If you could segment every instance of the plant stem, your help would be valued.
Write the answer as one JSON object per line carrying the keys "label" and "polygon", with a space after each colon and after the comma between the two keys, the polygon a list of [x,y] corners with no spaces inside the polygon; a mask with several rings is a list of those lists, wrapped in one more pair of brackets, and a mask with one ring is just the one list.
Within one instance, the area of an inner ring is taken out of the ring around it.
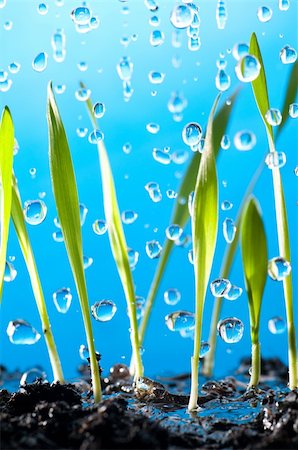
{"label": "plant stem", "polygon": [[[198,409],[198,405],[197,403],[198,399],[199,379],[199,359],[201,340],[202,325],[203,313],[203,303],[201,300],[201,290],[197,286],[196,291],[197,291],[196,298],[196,306],[195,315],[196,319],[195,323],[194,342],[194,351],[193,356],[191,359],[191,389],[189,402],[188,407],[188,411],[193,411]],[[198,291],[200,290],[200,294]]]}
{"label": "plant stem", "polygon": [[252,341],[252,357],[251,376],[249,386],[249,388],[253,388],[257,386],[259,382],[261,367],[261,361],[260,344],[258,338],[258,337]]}

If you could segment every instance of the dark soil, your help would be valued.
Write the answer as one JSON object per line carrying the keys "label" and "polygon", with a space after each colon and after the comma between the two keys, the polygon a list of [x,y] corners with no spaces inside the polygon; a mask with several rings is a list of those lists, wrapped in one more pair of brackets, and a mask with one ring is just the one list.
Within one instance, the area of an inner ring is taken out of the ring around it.
{"label": "dark soil", "polygon": [[[104,400],[97,406],[91,404],[87,367],[81,367],[82,382],[64,385],[47,383],[41,381],[21,387],[18,392],[11,393],[3,389],[0,393],[1,449],[78,449],[82,450],[109,449],[226,449],[298,449],[298,393],[289,391],[286,387],[287,369],[280,361],[271,359],[262,362],[262,379],[259,389],[254,391],[246,391],[246,384],[250,360],[244,360],[234,377],[229,377],[219,381],[205,381],[201,388],[200,412],[190,415],[185,411],[188,399],[185,393],[189,388],[189,375],[185,374],[175,378],[165,378],[157,382],[144,378],[133,389],[127,368],[122,365],[113,366],[109,376],[102,381]],[[2,367],[2,380],[7,374]]]}

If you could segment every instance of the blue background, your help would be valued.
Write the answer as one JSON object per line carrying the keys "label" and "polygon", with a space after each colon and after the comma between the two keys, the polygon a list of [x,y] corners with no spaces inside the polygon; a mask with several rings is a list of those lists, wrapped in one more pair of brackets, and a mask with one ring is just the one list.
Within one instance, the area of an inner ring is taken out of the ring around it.
{"label": "blue background", "polygon": [[[152,29],[148,22],[151,15],[141,0],[128,0],[130,12],[126,15],[121,13],[122,4],[117,0],[88,2],[92,10],[100,19],[100,27],[87,34],[78,34],[70,18],[71,10],[82,3],[67,0],[61,8],[49,0],[49,13],[42,17],[37,11],[38,1],[8,0],[7,6],[0,10],[0,67],[5,68],[14,60],[21,64],[20,72],[12,76],[13,84],[8,93],[1,93],[0,103],[11,108],[20,149],[14,163],[23,201],[38,198],[38,192],[46,191],[47,219],[39,227],[28,226],[39,269],[52,326],[66,378],[76,376],[76,367],[80,362],[78,350],[85,340],[79,304],[63,243],[53,242],[55,209],[49,175],[46,113],[46,90],[48,81],[67,84],[65,93],[56,97],[67,132],[77,177],[80,200],[90,209],[83,230],[84,254],[93,257],[94,263],[86,272],[90,304],[104,298],[113,299],[119,311],[109,323],[93,322],[97,350],[102,354],[102,365],[105,371],[115,362],[130,362],[130,348],[125,300],[109,246],[108,235],[98,236],[91,230],[94,219],[104,218],[97,148],[75,134],[78,126],[91,128],[84,104],[76,100],[74,94],[80,80],[84,81],[92,91],[93,102],[104,101],[107,112],[100,122],[115,177],[120,210],[133,209],[140,215],[133,225],[124,225],[128,245],[141,253],[139,263],[133,273],[137,295],[146,296],[157,264],[157,260],[150,260],[145,253],[145,242],[152,239],[164,240],[164,231],[169,222],[174,201],[166,197],[166,188],[178,189],[181,178],[188,164],[163,166],[152,158],[152,147],[170,146],[172,151],[187,148],[181,138],[182,127],[189,121],[197,121],[204,127],[217,90],[215,86],[216,64],[220,52],[224,52],[228,63],[227,70],[232,79],[232,85],[222,101],[240,84],[234,73],[235,59],[226,51],[238,42],[248,42],[253,30],[257,33],[266,68],[271,107],[281,107],[291,65],[282,65],[279,56],[280,49],[287,43],[297,48],[297,2],[293,1],[287,13],[279,11],[277,1],[227,1],[228,21],[224,30],[217,30],[215,16],[216,0],[199,1],[201,22],[200,34],[202,45],[198,52],[190,52],[187,48],[187,38],[182,30],[182,48],[171,47],[172,26],[168,18],[175,1],[160,1],[160,28],[165,34],[165,43],[157,48],[150,47],[149,36]],[[159,291],[144,346],[144,362],[147,375],[188,371],[193,343],[166,329],[164,316],[175,309],[194,310],[193,268],[188,262],[187,249],[175,248]],[[238,152],[233,145],[218,159],[218,173],[220,184],[220,201],[227,199],[234,203],[234,208],[227,213],[221,211],[218,243],[211,278],[218,277],[225,244],[220,225],[226,216],[234,218],[249,180],[268,148],[264,128],[254,103],[251,87],[243,84],[228,130],[231,140],[237,131],[247,128],[256,134],[257,144],[251,152]],[[21,371],[40,363],[52,378],[49,362],[43,338],[34,346],[16,346],[9,342],[6,332],[8,321],[23,317],[41,332],[41,326],[28,276],[12,226],[7,254],[16,256],[14,264],[18,274],[13,283],[5,283],[1,315],[1,361],[11,369],[18,367]],[[287,164],[282,170],[290,225],[295,302],[297,298],[297,179],[293,172],[297,164],[297,122],[290,118],[278,142],[278,149],[287,153]],[[275,315],[286,317],[281,284],[268,279],[261,318],[261,340],[263,356],[278,356],[287,361],[287,335],[272,335],[268,330],[268,320]],[[219,339],[216,364],[216,374],[226,373],[238,364],[240,357],[250,354],[250,343],[247,299],[245,293],[235,302],[225,302],[222,317],[237,316],[245,323],[244,337],[238,344],[228,345]],[[265,169],[255,191],[263,210],[268,240],[270,258],[278,254],[271,172]],[[132,81],[134,93],[129,103],[123,101],[122,84],[116,71],[116,64],[123,55],[129,55],[134,65]],[[189,102],[182,121],[176,124],[166,106],[171,94],[174,90],[181,90]],[[60,65],[52,58],[51,37],[56,28],[64,28],[66,35],[66,61]],[[64,286],[69,286],[74,297],[67,315],[58,314],[52,300],[52,292]],[[163,291],[170,287],[177,287],[183,296],[179,305],[172,307],[164,304]],[[160,184],[164,200],[154,205],[143,186],[153,180]],[[40,50],[49,53],[48,68],[42,73],[34,72],[30,64]],[[273,16],[269,23],[259,23],[256,9],[263,3],[273,8]],[[207,339],[213,299],[208,291],[205,306],[203,338]],[[230,279],[237,285],[244,286],[240,257],[238,253]],[[166,74],[163,84],[155,86],[148,83],[149,70],[159,70]],[[125,48],[120,44],[121,36],[138,34],[138,39]],[[147,122],[160,123],[160,132],[154,136],[146,131]],[[171,63],[173,55],[182,58],[181,68],[175,69]],[[81,73],[76,66],[81,61],[87,61],[89,71]],[[122,145],[131,142],[132,152],[128,156],[122,152]],[[11,31],[4,30],[3,25],[8,20],[14,21]],[[32,179],[29,173],[31,166],[37,169],[36,179]],[[158,90],[155,98],[150,94],[153,89]],[[228,186],[222,187],[222,180],[227,180]]]}

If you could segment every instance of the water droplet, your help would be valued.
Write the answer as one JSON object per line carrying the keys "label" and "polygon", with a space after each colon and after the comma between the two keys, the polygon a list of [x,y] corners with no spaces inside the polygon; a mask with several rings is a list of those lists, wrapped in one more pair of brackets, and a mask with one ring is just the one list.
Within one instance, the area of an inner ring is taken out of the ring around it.
{"label": "water droplet", "polygon": [[79,101],[83,102],[87,101],[90,97],[91,93],[91,89],[81,88],[75,91],[75,98]]}
{"label": "water droplet", "polygon": [[64,61],[65,60],[66,52],[65,48],[66,44],[66,38],[65,33],[63,29],[57,29],[54,33],[51,39],[51,43],[53,51],[53,57],[56,62],[60,63]]}
{"label": "water droplet", "polygon": [[95,320],[102,322],[106,322],[111,320],[114,316],[117,310],[117,308],[114,302],[110,300],[101,300],[92,305],[91,310],[92,316],[93,316]]}
{"label": "water droplet", "polygon": [[233,220],[229,218],[226,218],[223,222],[223,235],[227,243],[232,243],[235,237],[235,236],[237,229]]}
{"label": "water droplet", "polygon": [[83,226],[85,222],[88,211],[87,207],[83,204],[81,203],[79,204],[80,218],[80,222],[81,226]]}
{"label": "water droplet", "polygon": [[189,27],[192,23],[194,14],[192,9],[186,4],[182,5],[175,5],[173,9],[170,18],[170,20],[172,24],[175,28],[182,29]]}
{"label": "water droplet", "polygon": [[13,22],[10,20],[6,21],[5,21],[4,25],[4,29],[7,31],[10,31],[11,30],[13,26]]}
{"label": "water droplet", "polygon": [[128,142],[124,144],[122,148],[122,149],[125,154],[130,154],[132,150],[132,145]]}
{"label": "water droplet", "polygon": [[78,137],[83,138],[87,135],[88,131],[88,128],[84,127],[80,127],[76,129],[76,130]]}
{"label": "water droplet", "polygon": [[207,353],[209,352],[210,348],[210,346],[208,342],[204,341],[202,343],[201,341],[200,350],[199,357],[202,358],[204,358]]}
{"label": "water droplet", "polygon": [[82,72],[86,72],[88,69],[88,64],[84,61],[80,61],[77,65],[78,69]]}
{"label": "water droplet", "polygon": [[194,258],[193,249],[190,249],[188,252],[188,259],[191,265],[192,264],[193,266],[194,262]]}
{"label": "water droplet", "polygon": [[188,49],[191,51],[198,51],[200,49],[201,45],[201,41],[199,36],[197,37],[190,37],[188,40]]}
{"label": "water droplet", "polygon": [[163,32],[157,29],[151,32],[149,41],[152,46],[155,47],[159,46],[163,44],[165,39],[165,36]]}
{"label": "water droplet", "polygon": [[153,181],[154,182],[149,182],[145,185],[145,189],[149,192],[151,191],[149,190],[158,189],[159,189],[159,185],[158,183]]}
{"label": "water droplet", "polygon": [[234,144],[238,151],[248,151],[253,149],[256,144],[256,138],[255,134],[248,130],[244,130],[236,133],[234,137]]}
{"label": "water droplet", "polygon": [[105,107],[104,103],[99,103],[98,101],[93,107],[94,116],[97,118],[102,118],[104,116],[106,108]]}
{"label": "water droplet", "polygon": [[34,383],[39,380],[45,381],[46,379],[46,373],[43,371],[37,368],[34,368],[24,372],[20,380],[20,386],[25,386],[26,384],[30,384]]}
{"label": "water droplet", "polygon": [[16,344],[23,344],[30,345],[35,344],[39,340],[41,336],[31,325],[31,324],[21,319],[17,319],[19,320],[10,321],[7,328],[7,334],[11,343]]}
{"label": "water droplet", "polygon": [[38,6],[38,13],[41,15],[46,15],[48,11],[48,5],[45,3],[40,3]]}
{"label": "water droplet", "polygon": [[57,84],[59,85],[55,85],[54,88],[55,92],[59,95],[63,94],[64,93],[66,89],[66,85],[64,84]]}
{"label": "water droplet", "polygon": [[233,207],[233,203],[229,202],[231,201],[225,200],[221,203],[221,209],[224,211],[231,210]]}
{"label": "water droplet", "polygon": [[291,118],[297,118],[298,116],[298,103],[293,103],[289,105],[289,114]]}
{"label": "water droplet", "polygon": [[177,239],[182,235],[183,231],[183,230],[179,225],[175,224],[172,224],[168,226],[165,231],[166,237],[170,240],[174,241]]}
{"label": "water droplet", "polygon": [[168,189],[166,192],[166,194],[169,199],[173,199],[177,198],[177,192],[172,189]]}
{"label": "water droplet", "polygon": [[217,74],[215,80],[216,88],[221,91],[225,91],[228,89],[229,89],[231,82],[230,76],[227,74],[225,70],[221,69],[217,72]]}
{"label": "water droplet", "polygon": [[281,257],[275,257],[268,261],[268,273],[270,277],[274,280],[278,281],[282,281],[290,274],[291,270],[292,269],[290,264],[288,261]]}
{"label": "water droplet", "polygon": [[98,235],[102,235],[106,233],[108,227],[106,221],[104,220],[96,219],[92,225],[92,226],[94,233]]}
{"label": "water droplet", "polygon": [[151,123],[153,122],[149,123],[146,126],[147,131],[152,134],[157,134],[159,132],[160,128],[159,124],[155,123]]}
{"label": "water droplet", "polygon": [[17,271],[15,270],[14,265],[10,262],[6,261],[5,265],[4,276],[4,281],[7,282],[13,282],[17,275]]}
{"label": "water droplet", "polygon": [[160,72],[156,71],[150,71],[148,75],[148,76],[150,83],[155,84],[159,84],[163,83],[163,82],[165,78],[165,73]]}
{"label": "water droplet", "polygon": [[60,289],[53,293],[53,301],[56,307],[58,312],[65,314],[69,309],[71,304],[72,298],[72,296],[69,288],[64,288]]}
{"label": "water droplet", "polygon": [[153,157],[155,161],[159,162],[160,164],[167,165],[171,163],[171,155],[168,153],[158,148],[154,148],[152,152]]}
{"label": "water droplet", "polygon": [[142,318],[144,314],[145,302],[145,298],[144,298],[140,296],[136,296],[136,300],[135,302],[136,306],[137,320],[141,319]]}
{"label": "water droplet", "polygon": [[121,217],[123,223],[128,225],[134,223],[138,217],[138,215],[135,211],[131,210],[126,210],[122,212]]}
{"label": "water droplet", "polygon": [[257,12],[257,16],[260,22],[266,22],[270,21],[271,18],[273,13],[271,8],[264,6],[262,6],[258,8]]}
{"label": "water droplet", "polygon": [[197,123],[188,123],[188,124],[184,126],[182,133],[182,137],[185,144],[189,146],[193,146],[198,144],[200,141],[202,137],[202,130],[201,126]]}
{"label": "water droplet", "polygon": [[280,168],[282,168],[286,163],[286,154],[283,152],[279,152],[275,151],[273,152],[269,152],[266,157],[265,160],[265,162],[269,169]]}
{"label": "water droplet", "polygon": [[159,7],[158,6],[157,2],[154,0],[144,0],[144,3],[146,7],[147,7],[149,11],[153,12],[157,11]]}
{"label": "water droplet", "polygon": [[42,72],[46,69],[48,60],[48,54],[45,52],[41,52],[35,57],[32,63],[32,68],[37,72]]}
{"label": "water droplet", "polygon": [[229,280],[222,278],[218,278],[211,282],[210,287],[211,292],[214,297],[222,297],[226,295],[231,287],[231,284]]}
{"label": "water droplet", "polygon": [[165,319],[166,324],[170,331],[174,331],[179,332],[182,330],[189,330],[194,328],[195,324],[195,319],[194,314],[186,311],[177,311],[172,313],[171,313],[166,316]]}
{"label": "water droplet", "polygon": [[176,92],[172,92],[171,96],[168,102],[168,110],[173,114],[178,114],[182,113],[187,106],[187,101],[183,95],[182,93]]}
{"label": "water droplet", "polygon": [[235,285],[231,285],[230,289],[228,291],[224,296],[224,298],[228,300],[233,301],[239,298],[242,294],[243,290],[242,288]]}
{"label": "water droplet", "polygon": [[154,203],[160,202],[162,199],[162,194],[159,188],[153,188],[148,191],[151,199]]}
{"label": "water droplet", "polygon": [[4,8],[6,5],[7,0],[0,0],[0,9]]}
{"label": "water droplet", "polygon": [[39,200],[30,200],[25,202],[23,212],[24,210],[24,216],[27,223],[31,225],[38,225],[42,223],[45,219],[47,214],[47,208],[44,202],[43,201],[38,199]]}
{"label": "water droplet", "polygon": [[184,149],[180,150],[178,150],[174,152],[173,151],[172,158],[173,163],[177,164],[178,165],[184,164],[188,159],[189,157],[189,153]]}
{"label": "water droplet", "polygon": [[127,253],[128,257],[129,265],[132,270],[134,270],[138,262],[139,258],[139,252],[138,252],[131,248],[127,248]]}
{"label": "water droplet", "polygon": [[268,322],[268,327],[269,331],[273,334],[281,334],[285,332],[287,327],[286,324],[285,320],[281,317],[272,317]]}
{"label": "water droplet", "polygon": [[218,0],[217,4],[216,13],[216,20],[218,29],[224,29],[227,21],[228,16],[227,13],[226,2],[223,0]]}
{"label": "water droplet", "polygon": [[20,64],[16,62],[12,62],[8,67],[9,71],[13,74],[17,74],[19,71],[21,67],[21,65]]}
{"label": "water droplet", "polygon": [[283,64],[291,64],[296,62],[297,58],[297,54],[296,50],[288,45],[287,45],[281,49],[280,54],[280,58]]}
{"label": "water droplet", "polygon": [[53,238],[55,242],[60,242],[60,243],[64,241],[64,239],[63,234],[61,230],[57,230],[59,231],[55,231],[52,235]]}
{"label": "water droplet", "polygon": [[261,66],[257,58],[251,55],[246,55],[240,59],[237,64],[235,68],[235,71],[237,76],[240,81],[245,82],[250,82],[256,79],[259,75],[261,68]]}
{"label": "water droplet", "polygon": [[244,330],[244,326],[241,320],[237,318],[231,317],[232,318],[227,318],[222,320],[218,322],[217,329],[220,336],[223,340],[224,342],[229,343],[236,343],[240,341],[243,335]]}
{"label": "water droplet", "polygon": [[178,289],[174,288],[170,288],[164,292],[164,299],[165,303],[172,306],[177,304],[180,300],[181,298],[181,294]]}
{"label": "water droplet", "polygon": [[222,139],[221,140],[221,144],[220,144],[222,149],[224,150],[228,150],[230,147],[230,139],[228,135],[223,135]]}
{"label": "water droplet", "polygon": [[88,7],[82,6],[74,9],[71,13],[71,18],[75,24],[82,25],[89,25],[89,22],[91,17],[91,13]]}
{"label": "water droplet", "polygon": [[294,173],[297,177],[298,175],[298,166],[296,166],[294,170]]}
{"label": "water droplet", "polygon": [[89,355],[89,351],[87,346],[83,344],[82,345],[81,344],[79,348],[79,352],[80,358],[84,361],[88,361]]}
{"label": "water droplet", "polygon": [[29,171],[30,176],[33,178],[35,178],[37,172],[36,168],[30,168]]}
{"label": "water droplet", "polygon": [[232,52],[234,58],[238,61],[249,53],[249,48],[248,44],[244,43],[238,43],[234,45]]}
{"label": "water droplet", "polygon": [[89,268],[93,263],[93,258],[91,257],[83,256],[83,266],[85,270]]}
{"label": "water droplet", "polygon": [[97,129],[95,130],[94,130],[89,134],[88,139],[89,143],[93,144],[97,144],[104,139],[104,133]]}
{"label": "water droplet", "polygon": [[96,16],[92,16],[94,17],[91,17],[89,24],[91,29],[93,29],[93,30],[98,28],[100,23],[99,18]]}
{"label": "water droplet", "polygon": [[146,247],[145,247],[147,255],[150,259],[154,259],[159,258],[162,250],[162,247],[158,241],[154,240],[146,242]]}
{"label": "water droplet", "polygon": [[279,126],[282,121],[282,117],[281,113],[279,109],[272,108],[268,110],[265,115],[265,118],[268,124],[269,124],[272,126]]}
{"label": "water droplet", "polygon": [[282,11],[287,11],[289,9],[290,5],[290,0],[279,0],[279,9]]}

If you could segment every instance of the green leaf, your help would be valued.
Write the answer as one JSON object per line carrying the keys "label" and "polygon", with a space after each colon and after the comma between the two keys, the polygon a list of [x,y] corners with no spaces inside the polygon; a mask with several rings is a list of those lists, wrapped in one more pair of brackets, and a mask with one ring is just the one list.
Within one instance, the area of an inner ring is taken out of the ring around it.
{"label": "green leaf", "polygon": [[298,83],[298,59],[292,66],[291,70],[284,100],[282,108],[282,121],[280,125],[278,126],[275,138],[277,139],[285,125],[289,117],[289,108],[290,104],[294,103],[297,95]]}
{"label": "green leaf", "polygon": [[[196,152],[193,157],[186,172],[184,177],[176,199],[170,223],[180,225],[183,229],[189,219],[189,214],[187,200],[190,193],[194,190],[196,181],[201,159],[201,153]],[[149,292],[142,321],[140,325],[139,333],[140,337],[140,342],[142,345],[154,302],[172,250],[174,245],[173,241],[167,239],[163,245],[163,249],[158,264]],[[235,102],[239,93],[239,89],[230,97],[231,105],[224,104],[216,115],[213,122],[213,133],[212,131],[213,146],[215,157],[219,156],[221,140],[226,131]]]}
{"label": "green leaf", "polygon": [[215,159],[213,145],[213,122],[214,114],[220,97],[220,93],[216,99],[210,113],[207,128],[205,143],[195,187],[193,202],[192,223],[193,256],[194,264],[196,301],[195,322],[194,351],[192,362],[192,380],[189,410],[196,409],[198,393],[198,370],[204,303],[213,261],[216,246],[218,223],[218,186]]}
{"label": "green leaf", "polygon": [[0,271],[0,302],[1,302],[6,260],[7,244],[9,233],[9,226],[11,210],[12,192],[12,174],[13,158],[14,136],[14,127],[9,109],[5,107],[2,114],[0,128],[0,187],[0,212]]}
{"label": "green leaf", "polygon": [[26,226],[20,196],[15,178],[13,176],[12,198],[11,215],[15,229],[27,268],[40,317],[42,323],[43,333],[46,343],[50,359],[54,377],[54,380],[63,383],[64,381],[60,360],[56,348],[52,332],[47,310],[43,292],[33,252]]}
{"label": "green leaf", "polygon": [[97,403],[101,398],[101,390],[99,372],[96,356],[90,315],[88,297],[83,262],[82,234],[81,231],[79,205],[78,193],[73,165],[69,147],[65,131],[56,103],[52,89],[52,85],[49,83],[48,92],[48,106],[47,113],[49,132],[49,157],[52,185],[59,219],[69,260],[74,278],[80,302],[88,345],[90,357],[92,379],[94,398]]}
{"label": "green leaf", "polygon": [[[103,141],[98,142],[98,150],[102,182],[104,208],[106,221],[108,226],[108,230],[111,248],[125,295],[127,303],[131,332],[130,336],[133,352],[135,372],[135,377],[141,377],[143,374],[143,367],[140,352],[135,296],[134,284],[129,262],[127,250],[127,246],[118,205],[114,180],[107,152]],[[87,99],[87,108],[94,128],[98,127],[93,113],[93,109],[91,99]],[[80,83],[81,87],[85,87],[83,83]]]}
{"label": "green leaf", "polygon": [[245,280],[245,284],[249,302],[252,342],[258,337],[261,305],[267,276],[268,257],[267,244],[265,230],[259,206],[255,198],[252,195],[247,201],[244,210],[241,225],[241,246],[243,267]]}

